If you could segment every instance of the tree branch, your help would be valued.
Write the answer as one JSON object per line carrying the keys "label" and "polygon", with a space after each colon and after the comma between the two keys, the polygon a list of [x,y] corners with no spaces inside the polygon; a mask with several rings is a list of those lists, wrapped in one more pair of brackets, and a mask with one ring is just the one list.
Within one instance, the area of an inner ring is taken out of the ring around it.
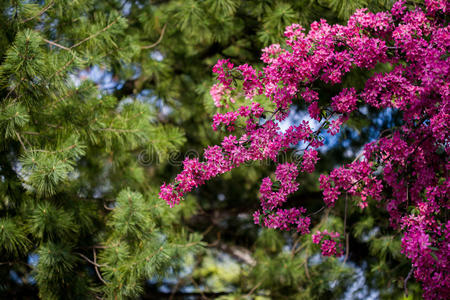
{"label": "tree branch", "polygon": [[76,254],[80,256],[88,262],[94,265],[94,266],[101,267],[106,265],[100,265],[95,262],[91,260],[87,257],[84,255],[80,253],[76,252]]}
{"label": "tree branch", "polygon": [[252,256],[250,251],[247,249],[243,247],[235,246],[230,246],[224,243],[218,243],[217,248],[229,254],[251,266],[255,266],[257,262],[256,261]]}
{"label": "tree branch", "polygon": [[348,205],[348,194],[346,194],[345,201],[344,218],[344,234],[346,241],[346,252],[345,257],[343,261],[343,264],[345,264],[348,258],[349,252],[349,235],[350,234],[346,233],[347,213]]}
{"label": "tree branch", "polygon": [[21,145],[26,152],[27,150],[27,149],[24,144],[18,132],[16,132],[16,135]]}
{"label": "tree branch", "polygon": [[412,267],[404,281],[404,285],[405,297],[408,297],[408,294],[407,283],[412,274],[414,270],[414,267]]}
{"label": "tree branch", "polygon": [[96,253],[95,248],[93,248],[94,262],[94,267],[97,275],[100,280],[106,285],[108,285],[108,284],[102,277],[98,269],[96,261]]}
{"label": "tree branch", "polygon": [[345,264],[348,258],[349,254],[349,234],[347,233],[345,234],[346,240],[346,252],[344,260],[343,259],[343,264]]}
{"label": "tree branch", "polygon": [[156,47],[162,40],[164,35],[167,24],[165,24],[162,29],[161,34],[158,40],[154,43],[150,45],[140,47],[142,48],[140,49],[148,49]]}
{"label": "tree branch", "polygon": [[50,8],[54,5],[54,0],[53,0],[37,14],[32,17],[22,20],[21,23],[25,23],[32,20],[37,17],[41,16],[43,14]]}
{"label": "tree branch", "polygon": [[254,292],[262,283],[262,281],[258,282],[246,295],[248,297],[250,297]]}
{"label": "tree branch", "polygon": [[118,21],[119,17],[117,17],[117,18],[105,27],[102,29],[93,34],[78,42],[70,47],[66,47],[55,42],[45,39],[43,39],[45,42],[51,45],[55,46],[64,50],[69,51],[77,47],[104,32],[107,30]]}
{"label": "tree branch", "polygon": [[72,52],[72,57],[63,67],[58,70],[48,78],[50,79],[58,75],[68,67],[70,66],[75,59],[76,55]]}
{"label": "tree branch", "polygon": [[107,30],[118,21],[119,17],[118,16],[115,20],[99,31],[93,34],[77,43],[71,46],[70,49],[76,48],[77,47],[85,42],[86,42],[91,39],[94,38],[100,34],[106,31]]}
{"label": "tree branch", "polygon": [[103,205],[106,210],[113,211],[114,209],[115,208],[108,207],[104,202]]}
{"label": "tree branch", "polygon": [[70,51],[71,49],[57,43],[46,39],[44,39],[42,40],[49,44],[55,46],[64,50]]}
{"label": "tree branch", "polygon": [[308,265],[308,253],[306,253],[305,261],[304,266],[305,270],[305,274],[308,279],[308,280],[312,280],[311,279],[309,272]]}

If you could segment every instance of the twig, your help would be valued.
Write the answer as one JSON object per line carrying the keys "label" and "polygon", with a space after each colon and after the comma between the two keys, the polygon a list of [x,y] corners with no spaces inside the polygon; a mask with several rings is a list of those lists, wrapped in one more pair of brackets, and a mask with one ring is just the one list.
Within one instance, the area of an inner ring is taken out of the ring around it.
{"label": "twig", "polygon": [[258,282],[247,294],[246,297],[250,297],[254,292],[262,283],[262,281]]}
{"label": "twig", "polygon": [[109,246],[98,245],[94,245],[88,248],[101,249],[107,249],[111,247]]}
{"label": "twig", "polygon": [[65,50],[70,51],[71,49],[67,47],[64,46],[52,41],[45,39],[42,40],[49,44]]}
{"label": "twig", "polygon": [[213,225],[210,225],[205,231],[200,234],[203,236],[204,236],[211,231],[214,227]]}
{"label": "twig", "polygon": [[413,272],[414,268],[415,267],[412,267],[404,281],[404,286],[405,296],[408,297],[408,292],[407,283]]}
{"label": "twig", "polygon": [[308,244],[307,243],[303,243],[302,245],[295,249],[295,254],[296,254],[306,247]]}
{"label": "twig", "polygon": [[[292,258],[295,256],[295,252],[298,242],[299,244],[300,238],[294,238],[296,237],[292,238],[294,239],[294,241],[291,251],[291,256]],[[293,235],[295,236],[297,235]]]}
{"label": "twig", "polygon": [[77,47],[85,42],[86,42],[91,39],[94,38],[100,34],[107,30],[118,21],[119,17],[118,16],[115,20],[99,31],[93,34],[77,43],[71,46],[70,49],[76,48]]}
{"label": "twig", "polygon": [[75,59],[76,55],[72,52],[72,57],[63,67],[58,70],[48,78],[50,79],[58,75],[68,67],[70,66]]}
{"label": "twig", "polygon": [[[314,137],[319,136],[319,134],[324,126],[327,124],[330,119],[334,114],[334,112],[333,112],[328,115],[328,116],[325,120],[313,134]],[[312,140],[310,141],[305,149],[303,149],[303,153],[304,152],[311,146],[313,138]]]}
{"label": "twig", "polygon": [[106,285],[108,285],[108,284],[102,277],[98,269],[96,261],[96,255],[95,248],[93,248],[94,262],[94,267],[97,275],[102,282]]}
{"label": "twig", "polygon": [[310,280],[311,280],[310,273],[309,275],[308,262],[308,253],[305,259],[305,265],[304,263],[306,277]]}
{"label": "twig", "polygon": [[181,284],[183,280],[184,279],[179,279],[176,284],[172,290],[172,291],[170,295],[169,300],[172,300],[174,296],[178,289],[178,288]]}
{"label": "twig", "polygon": [[[7,99],[15,90],[18,86],[20,82],[21,83],[24,79],[23,77],[17,85],[16,85],[11,89],[10,90],[7,95],[6,95],[4,99]],[[12,103],[16,101],[14,99],[14,101]]]}
{"label": "twig", "polygon": [[106,210],[112,211],[115,209],[113,208],[108,207],[104,202],[103,205]]}
{"label": "twig", "polygon": [[364,151],[360,151],[362,152],[357,156],[356,157],[352,162],[353,163],[354,163],[360,159],[364,154]]}
{"label": "twig", "polygon": [[324,208],[325,210],[325,206],[322,206],[320,209],[315,212],[309,214],[308,216],[312,216],[317,214],[320,213]]}
{"label": "twig", "polygon": [[210,298],[206,297],[206,296],[195,281],[191,275],[190,278],[191,281],[194,285],[199,291],[201,295],[202,299],[204,299],[208,300]]}
{"label": "twig", "polygon": [[37,14],[33,16],[28,18],[21,21],[21,23],[25,23],[32,20],[37,17],[41,16],[43,14],[50,8],[54,5],[54,0],[53,0]]}
{"label": "twig", "polygon": [[25,136],[22,136],[22,137],[26,143],[29,147],[30,148],[32,148],[32,145],[31,144]]}
{"label": "twig", "polygon": [[70,150],[76,147],[76,144],[74,144],[72,145],[62,149],[53,151],[40,149],[32,149],[31,151],[37,152],[50,153],[54,154],[55,153],[60,153],[65,151]]}
{"label": "twig", "polygon": [[22,133],[30,135],[40,135],[40,133],[39,132],[27,131],[22,131]]}
{"label": "twig", "polygon": [[162,41],[165,31],[167,24],[165,24],[162,29],[161,34],[158,40],[154,43],[150,45],[140,47],[142,48],[140,49],[149,49],[155,47]]}
{"label": "twig", "polygon": [[346,240],[346,252],[343,262],[343,264],[345,264],[348,258],[349,254],[349,234],[347,233],[345,234]]}
{"label": "twig", "polygon": [[100,265],[94,262],[84,255],[80,253],[76,252],[76,254],[77,254],[83,258],[90,263],[98,267],[101,267],[106,265]]}
{"label": "twig", "polygon": [[24,144],[18,132],[16,132],[16,135],[20,143],[25,151],[27,151],[27,149]]}
{"label": "twig", "polygon": [[122,129],[114,128],[108,127],[110,128],[96,128],[92,130],[99,131],[109,131],[119,133],[126,133],[137,132],[140,130],[134,129]]}
{"label": "twig", "polygon": [[257,262],[252,256],[251,252],[247,249],[243,247],[237,246],[228,246],[227,244],[223,243],[219,243],[217,247],[221,250],[231,255],[237,259],[246,263],[247,264],[251,266],[256,266]]}
{"label": "twig", "polygon": [[[43,39],[45,42],[49,44],[57,47],[67,51],[71,51],[72,49],[77,47],[102,33],[107,30],[118,21],[119,17],[118,16],[115,20],[102,29],[95,33],[89,36],[75,44],[70,47],[66,47],[57,43],[56,42],[45,39]],[[66,67],[65,65],[64,68]]]}
{"label": "twig", "polygon": [[345,257],[343,261],[343,264],[345,264],[348,258],[349,252],[349,234],[347,233],[346,232],[347,212],[348,206],[348,194],[346,194],[345,201],[344,218],[344,230],[343,230],[346,241],[346,252]]}
{"label": "twig", "polygon": [[348,194],[346,193],[345,203],[344,218],[344,229],[343,231],[345,236],[346,232],[346,226],[347,216],[348,200]]}
{"label": "twig", "polygon": [[25,262],[21,261],[9,261],[7,262],[0,262],[0,265],[7,265],[12,266],[14,264],[19,264],[19,263],[24,265],[30,268],[31,269],[35,268],[31,265]]}

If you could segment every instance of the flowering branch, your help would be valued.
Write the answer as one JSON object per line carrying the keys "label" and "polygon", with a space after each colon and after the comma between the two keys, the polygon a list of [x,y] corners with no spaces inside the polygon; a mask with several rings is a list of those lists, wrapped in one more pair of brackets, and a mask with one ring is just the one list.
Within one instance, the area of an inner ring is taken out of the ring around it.
{"label": "flowering branch", "polygon": [[[246,64],[235,67],[229,60],[219,60],[213,69],[218,81],[211,89],[210,93],[216,106],[228,108],[242,92],[248,102],[237,110],[215,115],[212,124],[214,131],[223,128],[231,133],[220,144],[205,149],[204,160],[186,158],[183,169],[172,184],[163,183],[159,196],[172,206],[178,204],[184,195],[216,176],[230,171],[248,161],[271,159],[277,164],[274,183],[270,177],[263,178],[260,188],[260,209],[254,213],[254,222],[263,226],[283,230],[294,230],[301,234],[309,234],[310,219],[303,207],[285,207],[289,196],[300,188],[296,178],[303,172],[313,172],[319,158],[317,149],[323,145],[322,130],[326,128],[329,134],[336,135],[361,104],[380,110],[392,109],[401,113],[403,121],[396,131],[386,136],[381,133],[377,140],[367,144],[353,162],[319,177],[325,205],[332,208],[342,192],[360,200],[357,204],[363,210],[373,199],[388,211],[391,226],[402,231],[402,253],[411,260],[416,279],[422,283],[425,299],[445,299],[450,289],[449,251],[450,223],[446,217],[450,188],[448,156],[450,152],[448,120],[450,116],[449,82],[450,72],[448,28],[445,19],[450,12],[450,6],[446,0],[426,0],[423,7],[408,12],[404,0],[395,2],[390,12],[371,13],[364,9],[356,11],[346,25],[330,25],[324,20],[312,24],[308,33],[298,24],[289,25],[285,30],[286,48],[276,44],[263,49],[262,60],[265,64],[261,72]],[[391,65],[390,72],[372,74],[363,89],[345,88],[329,100],[319,101],[319,93],[310,88],[318,81],[332,85],[341,83],[344,76],[354,68],[373,70],[379,63]],[[349,235],[346,231],[348,201],[346,197],[343,235],[325,230],[312,235],[314,243],[319,244],[324,256],[342,255],[342,237],[346,243],[345,263],[349,255]],[[303,101],[307,105],[309,116],[322,124],[315,132],[307,121],[293,125],[283,132],[278,125],[288,117],[293,101]],[[297,146],[300,142],[307,144],[298,164],[277,162],[277,155]],[[254,100],[256,96],[264,96],[275,104],[274,113],[261,125],[260,118],[266,109]],[[233,135],[237,119],[245,122],[245,132],[241,136]]]}

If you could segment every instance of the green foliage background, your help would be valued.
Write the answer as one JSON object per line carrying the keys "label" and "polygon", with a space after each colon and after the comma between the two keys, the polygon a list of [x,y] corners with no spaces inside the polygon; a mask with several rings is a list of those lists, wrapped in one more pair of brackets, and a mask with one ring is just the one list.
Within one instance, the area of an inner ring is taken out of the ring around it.
{"label": "green foliage background", "polygon": [[[215,111],[208,89],[215,82],[210,69],[219,58],[230,58],[235,64],[250,63],[260,66],[261,49],[273,43],[282,43],[284,27],[297,22],[307,28],[312,21],[325,18],[331,23],[344,23],[355,9],[365,7],[375,11],[389,9],[393,1],[305,0],[290,1],[260,0],[212,0],[130,1],[57,0],[37,1],[12,0],[0,2],[0,296],[4,298],[81,299],[100,298],[123,299],[206,298],[239,299],[340,299],[346,295],[352,299],[364,299],[372,292],[384,299],[404,298],[403,284],[410,268],[408,261],[400,255],[400,235],[389,228],[387,214],[373,203],[363,212],[351,205],[347,213],[347,231],[350,235],[348,261],[322,257],[309,237],[263,229],[253,224],[251,214],[258,206],[257,193],[259,181],[273,171],[271,163],[251,164],[216,179],[189,195],[182,205],[171,209],[156,196],[163,181],[170,181],[181,168],[182,158],[220,141],[222,135],[212,131],[210,121]],[[397,121],[396,115],[380,115],[367,108],[367,113],[354,117],[339,138],[322,156],[317,173],[300,178],[302,189],[291,198],[292,205],[303,205],[311,212],[319,211],[323,205],[317,182],[318,174],[351,160],[363,144]],[[313,230],[327,228],[343,232],[344,202],[343,198],[332,211],[325,210],[313,215]],[[356,71],[344,79],[343,86],[361,86],[369,74]],[[411,277],[407,284],[410,299],[420,297],[420,288]],[[332,97],[339,88],[322,86],[320,93],[322,100]],[[305,108],[298,104],[299,115]],[[379,72],[390,66],[379,66]]]}

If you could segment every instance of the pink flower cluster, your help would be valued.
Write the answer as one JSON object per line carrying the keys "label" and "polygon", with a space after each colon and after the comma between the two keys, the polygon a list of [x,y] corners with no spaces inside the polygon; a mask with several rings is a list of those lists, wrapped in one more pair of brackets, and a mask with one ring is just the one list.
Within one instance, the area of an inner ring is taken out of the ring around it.
{"label": "pink flower cluster", "polygon": [[366,161],[357,161],[343,167],[335,169],[328,176],[321,174],[319,180],[321,189],[323,189],[324,201],[329,206],[333,206],[341,193],[341,191],[350,195],[355,196],[359,199],[358,205],[363,209],[369,204],[367,204],[368,196],[380,202],[383,187],[381,180],[374,177],[372,168],[373,164]]}
{"label": "pink flower cluster", "polygon": [[252,102],[251,107],[245,106],[241,106],[238,111],[231,111],[224,114],[218,113],[213,117],[213,122],[212,126],[215,131],[223,124],[228,131],[234,131],[235,121],[240,117],[248,118],[246,122],[247,124],[247,130],[249,131],[255,128],[257,120],[261,117],[264,112],[264,108],[260,104],[256,102]]}
{"label": "pink flower cluster", "polygon": [[356,108],[357,101],[356,94],[356,90],[353,88],[347,89],[345,88],[336,96],[332,98],[332,104],[331,104],[334,110],[341,113],[349,113],[355,110]]}
{"label": "pink flower cluster", "polygon": [[228,109],[229,105],[226,101],[227,97],[231,103],[235,103],[235,100],[230,96],[231,92],[234,88],[231,85],[233,78],[231,72],[234,66],[229,60],[219,60],[215,66],[214,65],[213,71],[217,76],[219,83],[213,85],[210,90],[210,95],[212,96],[214,103],[216,107],[221,107],[223,106],[222,102],[225,102],[225,107]]}
{"label": "pink flower cluster", "polygon": [[210,90],[210,94],[213,99],[214,103],[216,107],[221,107],[223,106],[222,102],[225,102],[225,107],[228,109],[229,105],[226,101],[226,96],[228,96],[230,102],[235,104],[235,100],[231,97],[229,97],[230,93],[231,95],[231,90],[226,88],[222,83],[217,83],[212,86]]}
{"label": "pink flower cluster", "polygon": [[304,234],[309,232],[310,219],[301,215],[307,211],[303,208],[297,208],[283,209],[279,208],[287,201],[287,196],[293,193],[297,190],[299,185],[296,181],[298,174],[297,166],[293,163],[285,163],[283,164],[279,164],[275,172],[276,184],[273,184],[271,179],[267,177],[263,179],[260,189],[261,197],[261,210],[256,211],[253,216],[255,224],[260,224],[269,228],[277,228],[283,230],[289,230],[293,229]]}
{"label": "pink flower cluster", "polygon": [[248,64],[244,64],[237,67],[237,71],[238,70],[242,72],[243,80],[243,90],[245,94],[246,99],[252,99],[255,95],[260,94],[262,93],[263,89],[262,83],[259,80],[255,69],[254,69],[250,66]]}
{"label": "pink flower cluster", "polygon": [[[403,119],[400,127],[392,128],[389,134],[365,145],[363,158],[319,177],[325,203],[332,207],[342,194],[349,194],[362,209],[373,199],[388,211],[392,227],[403,232],[402,253],[411,260],[415,278],[421,282],[426,299],[450,299],[450,265],[449,222],[446,218],[449,207],[450,182],[448,176],[450,165],[449,122],[450,102],[450,29],[447,23],[450,5],[447,0],[425,0],[425,9],[417,7],[409,12],[403,0],[394,4],[391,12],[372,13],[364,9],[356,11],[346,25],[330,25],[324,20],[312,23],[308,34],[298,23],[285,28],[286,46],[276,44],[263,49],[261,58],[265,65],[260,73],[247,64],[235,67],[229,60],[220,60],[213,69],[219,81],[210,91],[217,107],[243,94],[249,103],[236,110],[214,116],[213,127],[216,131],[223,124],[228,131],[235,131],[238,118],[245,124],[240,135],[225,137],[221,145],[206,148],[203,161],[186,159],[183,170],[176,178],[174,184],[164,184],[161,188],[160,197],[172,205],[179,203],[183,195],[215,176],[231,170],[250,160],[273,159],[276,163],[278,154],[301,143],[308,144],[299,169],[292,163],[279,164],[275,173],[275,183],[269,178],[264,178],[261,187],[261,209],[254,213],[255,222],[267,227],[285,230],[295,229],[304,234],[308,233],[310,221],[302,207],[294,208],[288,206],[288,196],[298,189],[297,177],[300,172],[312,172],[317,161],[317,148],[323,145],[323,130],[335,136],[359,105],[368,105],[379,110],[394,109],[401,113]],[[371,70],[380,63],[391,64],[390,71],[373,75],[367,80],[364,89],[346,88],[330,99],[319,99],[316,83],[321,82],[333,85],[341,82],[344,75],[356,68]],[[319,130],[313,131],[307,122],[292,125],[283,133],[278,124],[289,116],[292,102],[304,99],[310,116],[320,123]],[[326,232],[313,236],[313,240],[320,244],[324,255],[342,254],[341,249],[335,240],[339,236]],[[254,99],[258,95],[264,95],[275,104],[275,111],[267,111]],[[232,86],[233,80],[242,82],[243,93],[237,92],[237,86]]]}
{"label": "pink flower cluster", "polygon": [[312,235],[312,239],[313,243],[320,245],[321,251],[323,256],[336,256],[338,257],[343,255],[343,245],[339,242],[340,234],[337,232],[329,232],[325,230],[322,232],[318,231]]}
{"label": "pink flower cluster", "polygon": [[217,79],[226,89],[230,88],[232,81],[232,77],[233,79],[231,72],[233,70],[234,64],[232,63],[227,59],[223,60],[219,60],[213,68],[213,72],[217,75]]}
{"label": "pink flower cluster", "polygon": [[317,151],[313,149],[308,149],[310,150],[305,150],[302,159],[301,171],[310,173],[314,172],[315,166],[318,160],[319,160],[318,155],[318,151]]}

